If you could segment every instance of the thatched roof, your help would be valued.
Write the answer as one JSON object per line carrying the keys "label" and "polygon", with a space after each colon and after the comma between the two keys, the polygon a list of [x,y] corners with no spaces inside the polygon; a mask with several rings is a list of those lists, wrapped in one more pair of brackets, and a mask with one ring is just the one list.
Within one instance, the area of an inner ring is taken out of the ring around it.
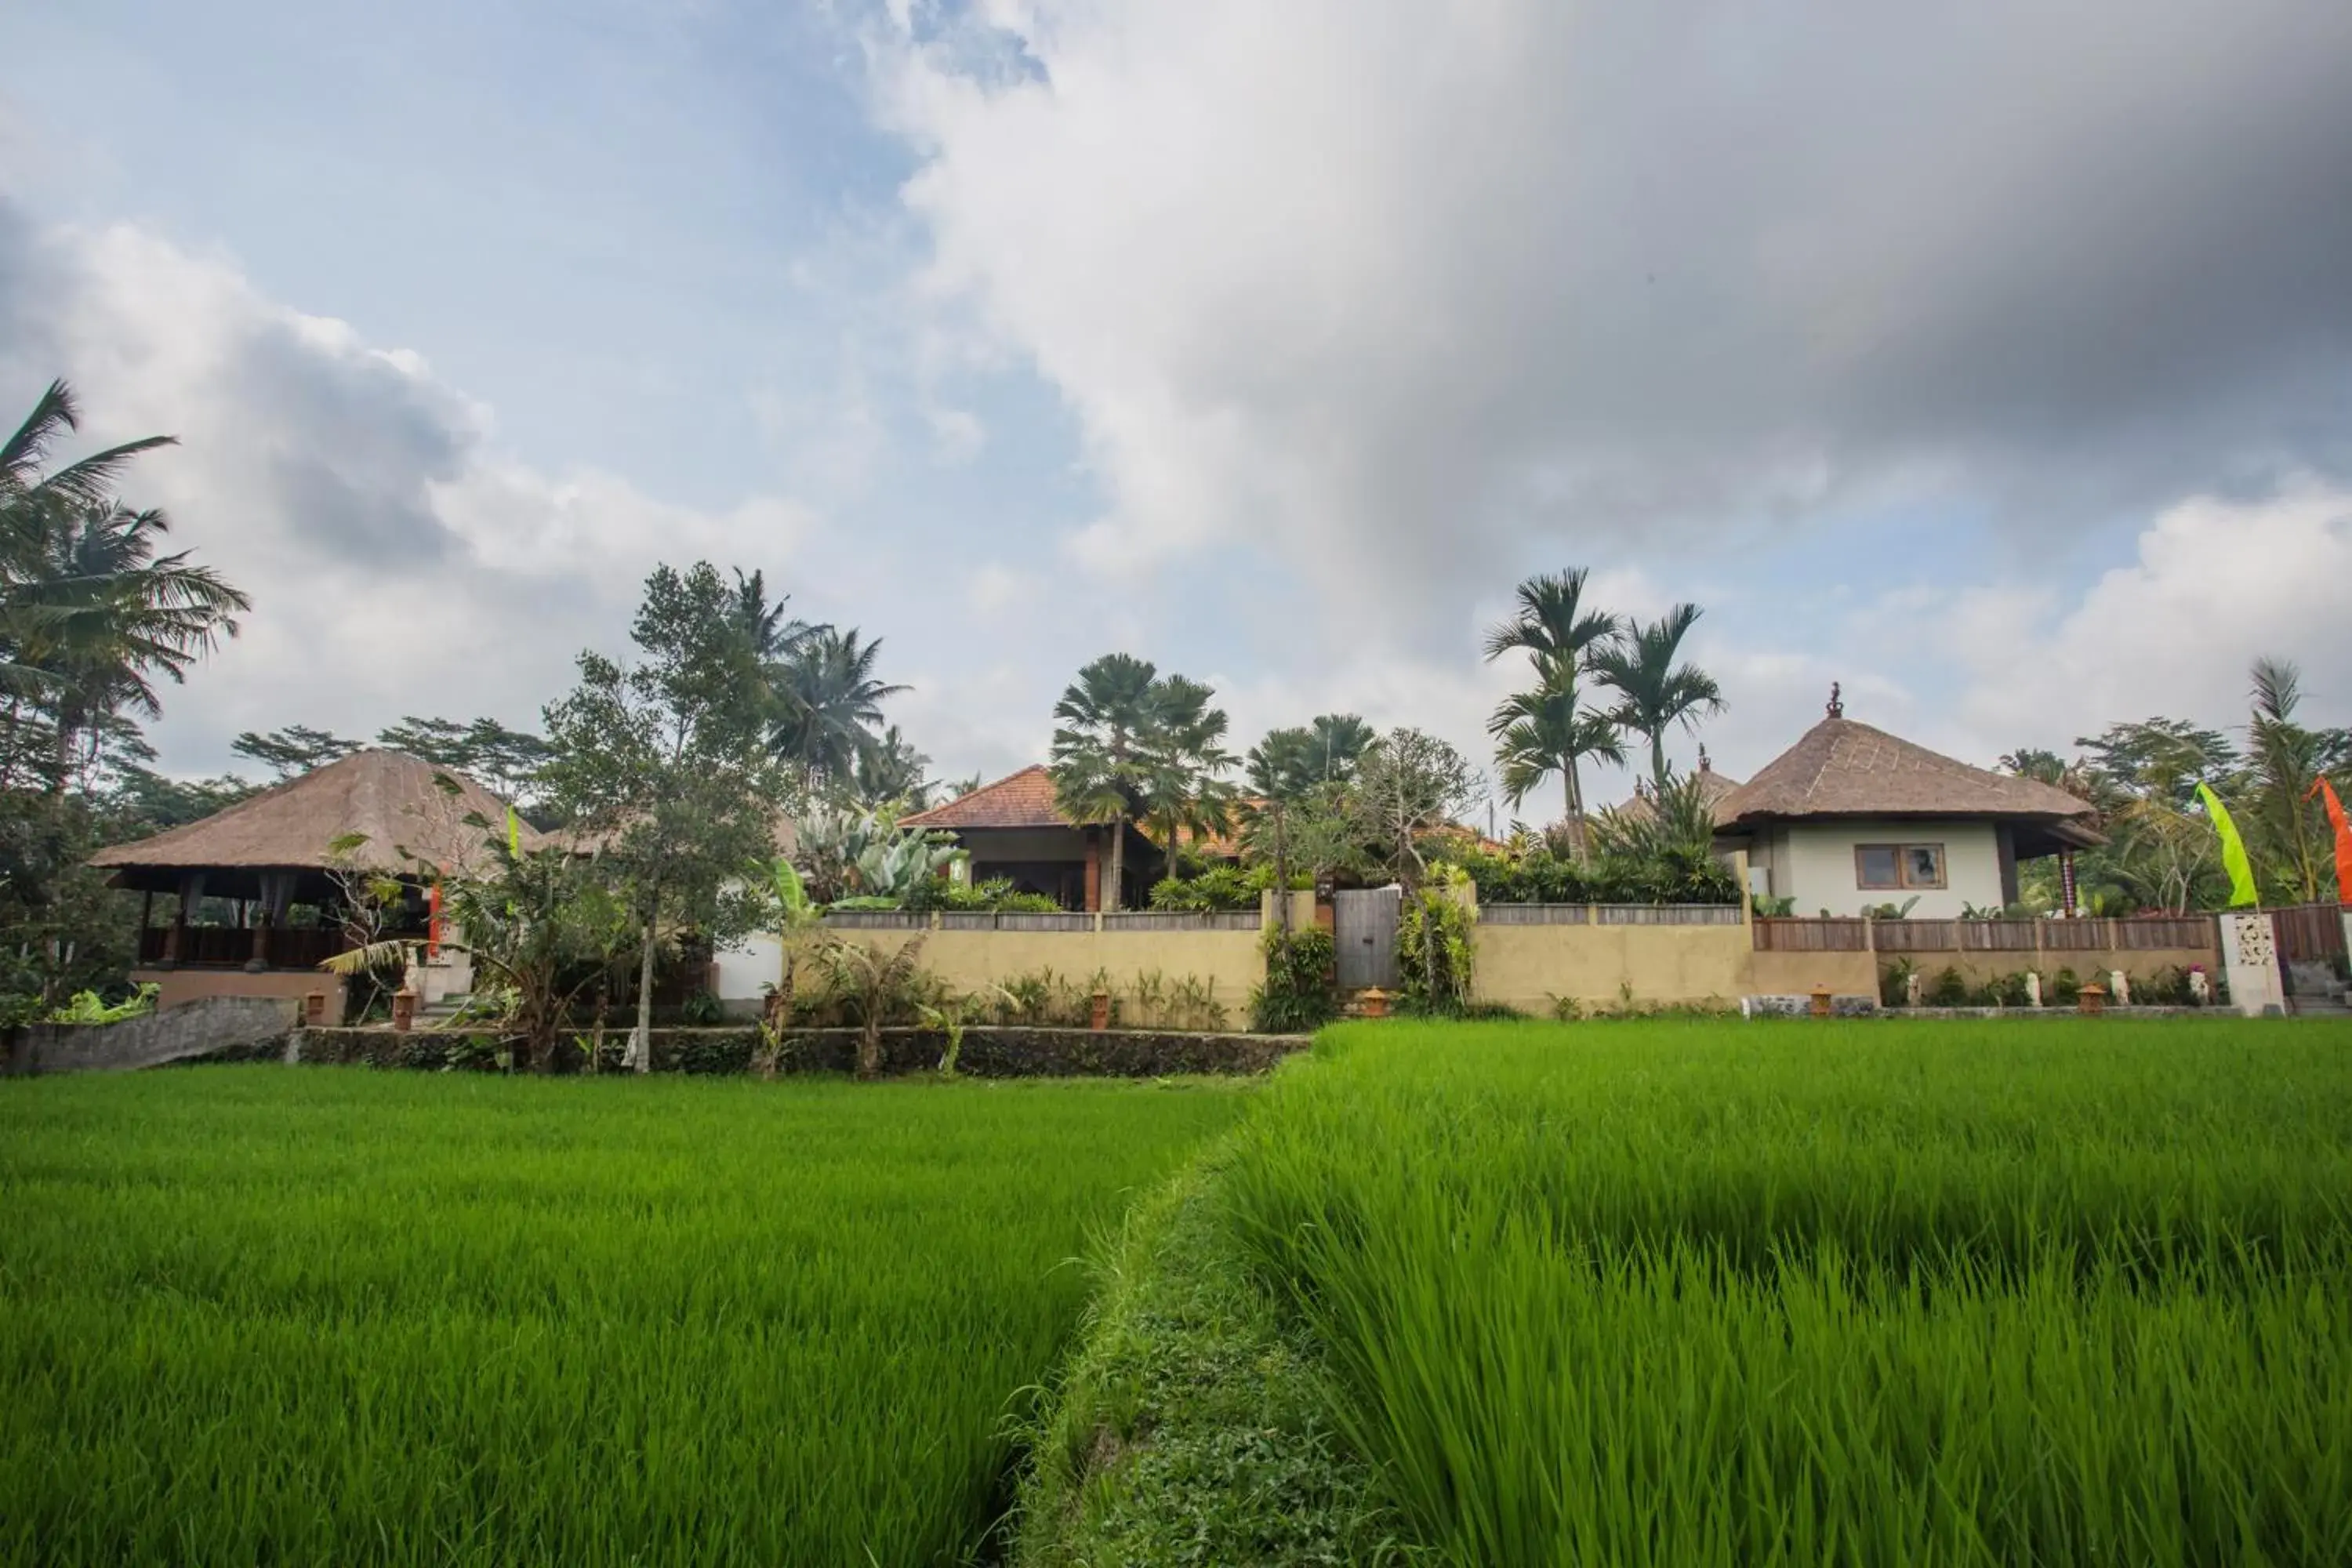
{"label": "thatched roof", "polygon": [[[462,820],[473,812],[497,826],[506,818],[507,805],[474,781],[403,752],[364,750],[243,800],[210,816],[144,839],[103,849],[91,858],[91,866],[129,869],[326,869],[332,842],[350,834],[365,835],[366,844],[349,859],[375,870],[410,870],[402,850],[442,867],[466,866],[482,852],[484,831]],[[519,830],[525,847],[536,847],[541,836],[525,822]],[[446,774],[458,787],[454,797],[436,782],[436,774]]]}
{"label": "thatched roof", "polygon": [[2097,843],[2090,826],[2095,807],[2082,799],[2038,781],[1977,768],[1864,724],[1832,714],[1720,803],[1717,822],[1727,827],[1768,821],[1826,817],[1976,817],[2034,822],[2058,829],[2063,837]]}

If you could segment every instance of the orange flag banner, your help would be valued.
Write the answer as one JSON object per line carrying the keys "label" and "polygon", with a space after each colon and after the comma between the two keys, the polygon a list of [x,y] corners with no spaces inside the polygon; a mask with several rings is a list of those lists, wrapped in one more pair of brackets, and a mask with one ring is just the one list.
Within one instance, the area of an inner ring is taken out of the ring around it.
{"label": "orange flag banner", "polygon": [[2315,783],[2312,794],[2324,795],[2325,805],[2333,827],[2335,843],[2335,860],[2341,904],[2352,907],[2352,823],[2347,823],[2347,812],[2331,783],[2324,776]]}

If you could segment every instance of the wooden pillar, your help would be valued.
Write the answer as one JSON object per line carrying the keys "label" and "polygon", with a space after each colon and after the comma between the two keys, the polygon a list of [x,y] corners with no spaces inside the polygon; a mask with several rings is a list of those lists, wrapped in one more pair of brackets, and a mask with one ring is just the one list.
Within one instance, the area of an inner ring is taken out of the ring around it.
{"label": "wooden pillar", "polygon": [[184,874],[180,879],[178,902],[173,924],[165,937],[163,961],[167,964],[179,963],[185,945],[185,936],[191,906],[201,898],[204,879],[201,873]]}
{"label": "wooden pillar", "polygon": [[1084,880],[1084,910],[1087,912],[1097,912],[1102,909],[1101,884],[1103,868],[1099,839],[1090,831],[1087,834]]}
{"label": "wooden pillar", "polygon": [[258,971],[268,968],[271,963],[270,943],[273,923],[268,910],[265,908],[257,912],[254,926],[247,969]]}

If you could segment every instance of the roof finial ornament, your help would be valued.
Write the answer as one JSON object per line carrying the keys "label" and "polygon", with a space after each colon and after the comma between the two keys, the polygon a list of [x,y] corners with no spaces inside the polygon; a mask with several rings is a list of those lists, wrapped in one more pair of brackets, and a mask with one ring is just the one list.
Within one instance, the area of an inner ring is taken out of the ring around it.
{"label": "roof finial ornament", "polygon": [[1827,708],[1828,718],[1836,719],[1843,719],[1843,707],[1842,700],[1842,684],[1833,680]]}
{"label": "roof finial ornament", "polygon": [[1703,773],[1711,772],[1711,763],[1705,742],[1700,742],[1697,751],[1697,767],[1699,772]]}

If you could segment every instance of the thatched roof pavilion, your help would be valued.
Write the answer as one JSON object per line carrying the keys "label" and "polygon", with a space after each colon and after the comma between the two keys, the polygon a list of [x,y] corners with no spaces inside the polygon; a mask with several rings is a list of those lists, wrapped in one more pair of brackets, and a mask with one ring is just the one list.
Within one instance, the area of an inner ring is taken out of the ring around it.
{"label": "thatched roof pavilion", "polygon": [[[142,930],[142,963],[238,965],[249,968],[307,967],[341,948],[340,932],[330,929],[283,930],[289,907],[299,904],[328,910],[342,900],[337,873],[365,871],[392,875],[417,887],[406,914],[422,928],[425,908],[418,861],[446,869],[473,866],[484,854],[485,831],[464,819],[474,813],[494,825],[503,823],[509,807],[480,784],[404,752],[369,749],[257,794],[202,820],[97,853],[89,863],[113,871],[111,885],[146,893],[177,894],[181,903],[171,927]],[[199,900],[230,900],[238,907],[236,926],[190,929],[187,917]],[[537,847],[541,836],[526,823],[517,826],[525,847]],[[355,835],[362,842],[340,855],[334,847]]]}

